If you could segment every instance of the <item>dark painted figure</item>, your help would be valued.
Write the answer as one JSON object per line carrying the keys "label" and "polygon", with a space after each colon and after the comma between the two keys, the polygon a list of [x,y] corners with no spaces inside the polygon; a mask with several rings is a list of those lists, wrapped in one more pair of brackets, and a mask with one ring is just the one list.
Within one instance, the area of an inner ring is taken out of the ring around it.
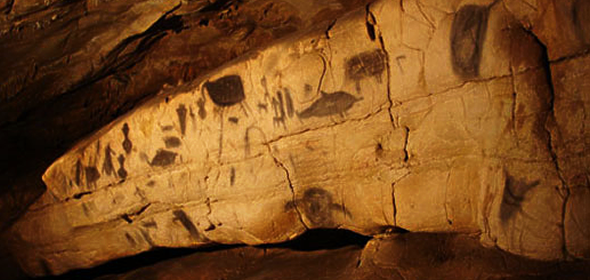
{"label": "dark painted figure", "polygon": [[125,233],[125,236],[129,243],[133,246],[137,245],[136,244],[135,238],[134,240],[129,233]]}
{"label": "dark painted figure", "polygon": [[506,222],[512,218],[513,218],[516,213],[521,210],[521,205],[524,200],[527,193],[540,184],[540,181],[538,180],[528,183],[522,180],[519,180],[509,175],[506,176],[504,191],[503,190],[502,202],[500,208],[500,218],[502,222]]}
{"label": "dark painted figure", "polygon": [[86,184],[88,187],[91,183],[92,184],[97,181],[100,177],[101,176],[98,170],[95,166],[89,166],[84,168],[84,172],[86,177]]}
{"label": "dark painted figure", "polygon": [[294,116],[294,109],[293,100],[291,96],[290,90],[288,88],[284,88],[285,96],[285,105],[288,117],[291,118]]}
{"label": "dark painted figure", "polygon": [[292,210],[297,205],[298,207],[312,224],[314,226],[326,227],[335,226],[333,219],[333,211],[337,211],[347,216],[351,216],[351,214],[344,206],[334,203],[332,195],[327,191],[323,189],[314,187],[308,189],[304,192],[303,197],[297,200],[296,203],[290,202],[285,205],[285,210]]}
{"label": "dark painted figure", "polygon": [[181,140],[177,137],[172,136],[168,137],[165,137],[164,140],[166,148],[175,148],[181,146]]}
{"label": "dark painted figure", "polygon": [[174,163],[177,153],[161,149],[160,150],[159,149],[149,165],[156,166],[166,166],[171,164]]}
{"label": "dark painted figure", "polygon": [[277,96],[272,98],[272,104],[274,113],[273,122],[274,125],[278,126],[282,124],[284,128],[285,126],[286,128],[286,113],[284,103],[283,93],[281,91],[277,91],[276,95]]}
{"label": "dark painted figure", "polygon": [[140,232],[143,237],[143,238],[147,244],[148,244],[152,247],[156,247],[156,245],[155,243],[149,234],[145,229],[140,229]]}
{"label": "dark painted figure", "polygon": [[142,226],[148,228],[157,228],[157,223],[152,219],[153,220],[146,221],[142,223]]}
{"label": "dark painted figure", "polygon": [[120,167],[117,172],[117,174],[120,178],[124,179],[126,178],[128,174],[124,167],[125,159],[126,158],[122,155],[119,155],[118,160]]}
{"label": "dark painted figure", "polygon": [[352,57],[346,60],[346,77],[351,80],[356,82],[356,88],[357,92],[360,92],[360,80],[371,77],[375,77],[380,84],[381,82],[381,76],[386,68],[386,57],[383,51],[379,49],[363,52]]}
{"label": "dark painted figure", "polygon": [[236,75],[229,75],[218,79],[214,81],[209,81],[204,84],[204,86],[213,102],[219,106],[231,106],[240,102],[244,100],[245,98],[242,81],[240,76]]}
{"label": "dark painted figure", "polygon": [[450,40],[451,46],[451,59],[454,72],[462,78],[473,78],[479,76],[479,71],[482,51],[486,33],[489,9],[487,6],[469,5],[465,5],[458,10],[452,23]]}
{"label": "dark painted figure", "polygon": [[297,113],[297,116],[302,119],[313,117],[323,117],[338,114],[342,116],[358,101],[362,100],[362,98],[358,98],[346,92],[340,91],[332,93],[321,92],[321,97],[313,103],[312,102],[311,106],[302,111]]}
{"label": "dark painted figure", "polygon": [[79,159],[76,163],[75,176],[75,181],[76,185],[81,186],[82,181],[81,181],[83,177],[85,177],[85,182],[87,187],[97,181],[100,177],[101,176],[99,170],[94,166],[84,166]]}
{"label": "dark painted figure", "polygon": [[114,166],[112,160],[112,152],[113,152],[109,145],[108,144],[105,148],[104,153],[104,160],[103,164],[102,171],[108,175],[110,175],[114,173]]}
{"label": "dark painted figure", "polygon": [[200,234],[198,230],[194,224],[183,210],[177,210],[173,211],[174,219],[174,221],[179,221],[182,225],[189,233],[192,238],[198,241],[204,241],[208,240]]}
{"label": "dark painted figure", "polygon": [[76,185],[80,186],[81,185],[82,169],[82,164],[80,160],[78,159],[76,163],[75,180]]}
{"label": "dark painted figure", "polygon": [[174,126],[170,125],[166,125],[166,126],[161,127],[162,131],[169,131],[173,130]]}
{"label": "dark painted figure", "polygon": [[131,152],[132,148],[132,143],[129,138],[129,135],[130,129],[127,123],[125,123],[122,128],[122,131],[124,135],[124,139],[125,138],[122,144],[123,148],[128,155]]}
{"label": "dark painted figure", "polygon": [[230,172],[230,185],[233,186],[235,182],[236,176],[236,171],[234,167],[231,167]]}
{"label": "dark painted figure", "polygon": [[203,98],[199,98],[197,101],[198,110],[198,114],[201,119],[205,119],[207,114],[205,107],[205,101]]}
{"label": "dark painted figure", "polygon": [[186,131],[186,122],[187,110],[184,104],[181,104],[176,110],[178,117],[182,135],[184,135]]}

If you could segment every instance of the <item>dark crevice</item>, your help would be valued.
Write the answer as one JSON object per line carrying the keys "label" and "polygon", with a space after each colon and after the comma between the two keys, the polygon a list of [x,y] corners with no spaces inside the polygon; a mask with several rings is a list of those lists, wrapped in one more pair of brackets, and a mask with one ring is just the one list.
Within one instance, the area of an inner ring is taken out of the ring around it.
{"label": "dark crevice", "polygon": [[133,223],[134,218],[141,215],[144,212],[151,206],[151,203],[147,203],[147,204],[143,206],[138,210],[134,212],[130,213],[126,213],[122,215],[121,214],[121,218],[130,224]]}
{"label": "dark crevice", "polygon": [[366,18],[365,22],[367,30],[368,35],[371,41],[375,41],[376,37],[376,33],[374,25],[377,24],[373,15],[370,11],[370,5],[367,5],[366,8]]}
{"label": "dark crevice", "polygon": [[333,20],[328,26],[326,29],[325,34],[326,39],[330,39],[331,38],[330,33],[331,30],[334,26],[335,25],[337,20]]}
{"label": "dark crevice", "polygon": [[88,191],[90,192],[83,192],[75,194],[73,196],[74,199],[81,199],[82,197],[92,193],[93,192]]}
{"label": "dark crevice", "polygon": [[[243,247],[246,245],[231,245],[213,244],[209,246],[196,249],[192,248],[157,248],[134,256],[113,260],[93,268],[74,270],[59,276],[50,276],[37,279],[52,280],[79,279],[96,279],[102,276],[127,273],[140,268],[151,266],[157,263],[194,254],[226,250]],[[371,238],[371,237],[358,234],[348,230],[338,229],[315,229],[309,230],[293,240],[282,243],[261,245],[255,247],[261,250],[265,250],[273,248],[279,248],[288,249],[296,251],[302,251],[331,250],[351,246],[363,248]]]}
{"label": "dark crevice", "polygon": [[365,236],[348,230],[340,229],[310,229],[295,239],[283,243],[262,245],[257,247],[266,249],[273,248],[285,248],[297,251],[306,251],[327,250],[336,249],[348,246],[355,246],[363,248],[371,238],[370,236]]}
{"label": "dark crevice", "polygon": [[396,123],[395,118],[394,118],[392,110],[394,106],[394,102],[392,98],[391,89],[391,77],[390,55],[386,47],[385,42],[383,38],[383,35],[379,29],[379,23],[374,15],[371,11],[371,4],[366,5],[367,20],[371,19],[373,26],[377,26],[377,31],[379,31],[377,39],[378,39],[379,46],[385,57],[387,76],[387,97],[389,104],[388,111],[393,130],[397,130]]}
{"label": "dark crevice", "polygon": [[403,161],[407,163],[409,161],[409,157],[408,146],[410,129],[406,126],[403,127],[403,128],[405,132],[405,139],[403,149],[404,153],[404,157]]}
{"label": "dark crevice", "polygon": [[295,210],[298,216],[298,218],[301,224],[307,229],[309,229],[308,225],[304,222],[303,217],[297,205],[296,199],[295,192],[288,169],[272,154],[272,151],[269,144],[267,146],[269,150],[269,153],[273,158],[276,164],[282,168],[284,170],[289,187],[292,194],[292,202]]}
{"label": "dark crevice", "polygon": [[393,222],[394,226],[397,226],[397,206],[395,194],[395,188],[396,182],[393,182],[391,185],[392,192],[391,193],[392,198],[393,214]]}
{"label": "dark crevice", "polygon": [[127,223],[131,224],[133,221],[129,215],[130,214],[124,214],[120,216],[122,217],[121,218],[127,222]]}
{"label": "dark crevice", "polygon": [[[549,63],[552,64],[562,63],[562,62],[570,60],[577,58],[586,56],[590,54],[590,48],[587,48],[581,51],[577,52],[576,52],[572,54],[556,58],[552,60],[549,60]],[[528,30],[527,30],[527,31],[531,32]]]}
{"label": "dark crevice", "polygon": [[545,118],[544,127],[547,139],[547,149],[549,153],[557,175],[562,184],[561,188],[557,186],[557,191],[563,200],[561,212],[561,221],[559,225],[561,229],[562,241],[562,253],[565,260],[573,258],[567,249],[567,245],[565,227],[566,209],[570,194],[570,191],[567,182],[563,176],[559,161],[558,156],[554,148],[555,141],[553,133],[559,135],[559,131],[555,131],[555,92],[552,75],[551,66],[551,62],[549,58],[547,46],[530,30],[524,28],[524,31],[532,37],[540,47],[542,51],[542,56],[541,61],[543,69],[545,70],[546,80],[549,90],[550,96],[548,102],[548,109]]}
{"label": "dark crevice", "polygon": [[85,279],[96,279],[107,275],[120,274],[126,273],[143,267],[147,267],[163,261],[182,257],[197,253],[201,253],[222,250],[226,250],[243,246],[235,245],[225,245],[217,244],[209,247],[205,247],[197,249],[191,248],[157,248],[134,256],[113,260],[93,268],[74,270],[59,276],[52,276],[37,278],[33,279],[54,280]]}

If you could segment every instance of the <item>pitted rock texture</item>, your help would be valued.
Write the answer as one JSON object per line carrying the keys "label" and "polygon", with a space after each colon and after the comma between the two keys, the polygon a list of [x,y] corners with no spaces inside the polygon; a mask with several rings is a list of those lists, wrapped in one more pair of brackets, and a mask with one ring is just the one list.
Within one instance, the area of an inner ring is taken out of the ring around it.
{"label": "pitted rock texture", "polygon": [[[377,235],[395,227],[420,232],[455,232],[479,234],[482,243],[518,255],[541,260],[570,260],[590,257],[588,171],[586,145],[586,71],[585,3],[540,1],[536,2],[503,1],[378,1],[340,17],[334,22],[295,34],[189,82],[166,91],[82,141],[51,165],[43,177],[48,189],[14,225],[16,252],[25,270],[32,275],[59,274],[72,269],[90,267],[112,259],[135,254],[157,247],[201,246],[214,243],[255,245],[289,240],[312,228],[343,228],[367,235]],[[565,24],[571,14],[561,10],[575,11],[572,22]],[[554,26],[569,30],[559,33]]]}

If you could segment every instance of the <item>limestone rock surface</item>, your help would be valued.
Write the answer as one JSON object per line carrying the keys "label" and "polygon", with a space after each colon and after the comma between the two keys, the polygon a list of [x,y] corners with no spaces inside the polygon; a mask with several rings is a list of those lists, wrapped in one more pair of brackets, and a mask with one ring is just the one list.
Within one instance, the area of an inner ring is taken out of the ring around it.
{"label": "limestone rock surface", "polygon": [[255,48],[260,48],[297,31],[318,24],[328,24],[340,15],[354,8],[363,6],[366,0],[321,1],[314,4],[310,1],[272,0],[238,1],[231,0],[167,1],[136,0],[116,1],[92,0],[63,1],[18,0],[14,1],[0,1],[0,32],[0,151],[0,219],[1,229],[8,227],[45,189],[40,177],[49,165],[81,139],[125,113],[146,98],[154,95],[165,88],[185,83]]}
{"label": "limestone rock surface", "polygon": [[[541,260],[566,260],[590,258],[588,159],[586,130],[588,100],[586,23],[583,19],[587,1],[536,1],[535,5],[524,1],[376,1],[331,23],[289,36],[183,85],[164,92],[84,140],[52,164],[43,177],[48,190],[14,226],[16,251],[24,268],[32,275],[57,274],[160,247],[183,247],[213,244],[263,244],[287,241],[312,228],[343,228],[367,235],[377,235],[395,228],[424,232],[456,232],[478,234],[484,245],[495,246],[514,254]],[[561,9],[577,13],[574,18]]]}

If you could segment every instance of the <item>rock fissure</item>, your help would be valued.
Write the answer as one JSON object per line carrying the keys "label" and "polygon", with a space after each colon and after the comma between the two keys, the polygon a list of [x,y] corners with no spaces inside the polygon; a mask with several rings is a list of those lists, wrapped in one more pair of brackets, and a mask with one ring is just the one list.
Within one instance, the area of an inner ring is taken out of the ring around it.
{"label": "rock fissure", "polygon": [[450,227],[451,225],[452,227],[453,222],[451,218],[449,217],[448,202],[448,189],[450,181],[451,175],[451,171],[449,171],[447,177],[445,181],[444,199],[443,205],[445,217],[446,220]]}
{"label": "rock fissure", "polygon": [[395,192],[395,188],[396,184],[411,174],[411,171],[407,171],[409,172],[405,174],[396,180],[391,183],[391,193],[392,199],[393,217],[394,227],[399,228],[397,221],[397,216],[398,212],[396,196]]}
{"label": "rock fissure", "polygon": [[335,25],[337,21],[337,19],[334,20],[330,23],[326,29],[325,34],[326,39],[330,39],[331,38],[330,33],[332,29]]}
{"label": "rock fissure", "polygon": [[486,83],[497,80],[502,79],[513,78],[511,77],[521,75],[533,71],[543,69],[542,65],[539,67],[528,67],[522,70],[515,73],[511,73],[504,75],[495,76],[484,78],[472,79],[466,80],[455,86],[450,87],[436,92],[430,93],[424,96],[418,96],[413,98],[401,100],[399,102],[394,108],[402,105],[405,103],[418,100],[424,98],[430,98],[447,93],[454,90],[460,89],[466,86],[471,84]]}
{"label": "rock fissure", "polygon": [[[73,195],[72,198],[78,200],[87,195],[89,195],[93,193],[92,191],[88,191],[86,192],[81,192]],[[68,201],[70,199],[68,198],[64,201]]]}
{"label": "rock fissure", "polygon": [[[418,9],[418,10],[422,16],[428,23],[432,31],[436,29],[436,26],[432,19],[428,17],[428,16],[424,11],[422,2],[420,0],[416,0],[416,5]],[[428,39],[431,40],[431,37]]]}
{"label": "rock fissure", "polygon": [[393,225],[396,226],[397,226],[397,208],[395,192],[395,188],[396,182],[392,182],[391,187],[392,204],[393,210]]}
{"label": "rock fissure", "polygon": [[[551,64],[558,64],[566,62],[572,60],[586,57],[586,56],[590,55],[590,48],[588,48],[584,50],[570,55],[568,55],[551,60],[547,59],[548,63]],[[528,32],[532,33],[532,31],[528,30],[527,29]],[[536,36],[535,38],[540,42],[540,41]]]}
{"label": "rock fissure", "polygon": [[410,154],[408,150],[409,139],[410,135],[410,131],[409,127],[405,126],[403,128],[405,133],[403,149],[404,155],[403,161],[406,163],[408,162],[410,158]]}
{"label": "rock fissure", "polygon": [[511,115],[512,129],[512,133],[514,138],[517,142],[517,147],[518,145],[518,138],[514,136],[516,132],[517,126],[516,128],[517,122],[516,116],[517,114],[517,98],[516,81],[516,77],[514,74],[514,70],[512,65],[510,65],[510,71],[512,78],[511,77],[512,94]]}
{"label": "rock fissure", "polygon": [[366,120],[380,113],[383,109],[383,104],[378,106],[380,108],[373,112],[369,113],[362,117],[358,118],[352,118],[341,121],[331,123],[326,125],[320,126],[314,128],[310,128],[304,129],[300,131],[280,136],[276,138],[270,140],[261,144],[267,145],[272,144],[284,139],[301,135],[311,132],[317,131],[330,128],[339,126],[346,123],[353,122],[361,122]]}
{"label": "rock fissure", "polygon": [[141,208],[136,211],[130,213],[126,213],[122,215],[120,217],[128,223],[133,223],[134,219],[139,216],[147,210],[151,205],[151,203],[144,204]]}
{"label": "rock fissure", "polygon": [[292,182],[290,173],[284,164],[276,158],[272,152],[272,148],[271,148],[270,144],[266,144],[269,154],[273,159],[276,165],[284,171],[288,185],[292,195],[292,204],[294,209],[298,216],[299,220],[306,230],[310,230],[309,229],[308,225],[304,222],[302,214],[298,206],[297,199],[294,187]]}
{"label": "rock fissure", "polygon": [[366,6],[366,14],[365,23],[367,31],[367,35],[368,35],[371,41],[375,41],[376,37],[376,31],[375,29],[376,21],[373,15],[370,11],[370,4]]}
{"label": "rock fissure", "polygon": [[561,229],[562,247],[563,259],[569,259],[573,257],[569,252],[567,246],[567,237],[565,224],[567,205],[570,195],[570,190],[567,182],[563,176],[559,161],[558,155],[554,149],[555,141],[553,133],[559,133],[556,128],[552,129],[552,125],[555,121],[555,91],[551,67],[551,63],[549,59],[547,47],[532,31],[524,29],[536,42],[542,50],[542,66],[545,71],[547,85],[550,96],[548,102],[548,109],[546,113],[543,128],[546,134],[547,140],[547,149],[549,153],[556,172],[557,176],[561,182],[562,186],[557,188],[557,192],[561,196],[563,200],[561,212],[561,221],[559,225]]}
{"label": "rock fissure", "polygon": [[374,22],[373,26],[377,26],[377,30],[379,42],[378,43],[385,57],[385,61],[387,80],[386,78],[387,88],[387,98],[389,103],[388,112],[392,127],[395,130],[397,126],[393,112],[394,105],[399,105],[399,102],[394,102],[392,98],[391,87],[391,76],[390,57],[389,53],[386,47],[382,32],[380,28],[380,23],[371,11],[371,4],[368,4],[366,9],[367,11],[367,18],[371,18]]}

